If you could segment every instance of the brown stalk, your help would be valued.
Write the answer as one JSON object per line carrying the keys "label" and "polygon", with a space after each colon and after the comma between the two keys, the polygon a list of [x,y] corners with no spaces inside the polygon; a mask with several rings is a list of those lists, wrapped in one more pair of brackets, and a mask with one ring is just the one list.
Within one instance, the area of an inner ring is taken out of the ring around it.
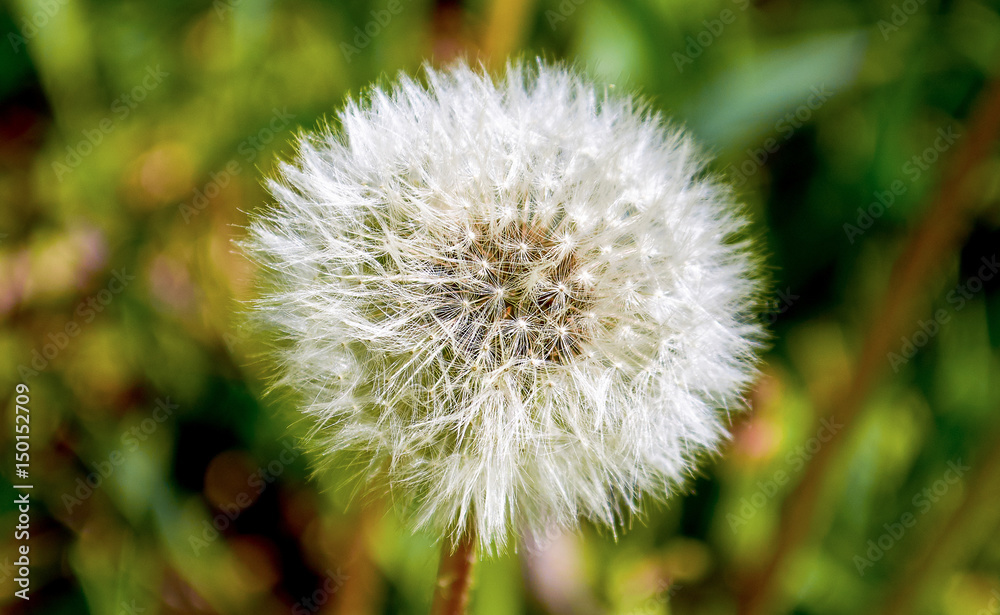
{"label": "brown stalk", "polygon": [[832,399],[824,416],[844,426],[818,451],[783,507],[777,543],[761,572],[749,578],[739,604],[742,615],[759,615],[768,611],[788,560],[811,534],[818,501],[840,448],[874,384],[888,364],[887,358],[904,327],[913,322],[920,294],[947,255],[953,251],[967,231],[969,209],[976,201],[968,191],[968,181],[989,153],[1000,131],[1000,81],[995,81],[982,93],[962,141],[921,223],[911,234],[909,242],[895,264],[887,293],[866,337],[857,363],[849,382]]}
{"label": "brown stalk", "polygon": [[476,534],[470,523],[456,544],[450,539],[443,542],[432,611],[432,615],[464,615],[467,609],[472,581],[472,573],[476,558]]}

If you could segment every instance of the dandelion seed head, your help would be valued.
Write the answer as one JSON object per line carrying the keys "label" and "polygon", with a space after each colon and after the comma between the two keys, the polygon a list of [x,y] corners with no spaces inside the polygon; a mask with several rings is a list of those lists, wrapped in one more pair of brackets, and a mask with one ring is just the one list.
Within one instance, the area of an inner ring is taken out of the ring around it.
{"label": "dandelion seed head", "polygon": [[280,385],[296,392],[302,412],[314,420],[310,440],[322,461],[349,453],[372,488],[392,491],[414,526],[457,534],[473,523],[484,546],[501,550],[512,535],[573,526],[582,518],[614,527],[629,513],[639,512],[642,498],[665,499],[679,489],[701,455],[713,452],[726,433],[721,410],[738,407],[740,392],[749,382],[761,330],[753,314],[759,284],[752,252],[738,236],[744,223],[727,189],[706,176],[690,140],[631,98],[603,91],[570,70],[541,63],[535,67],[513,64],[496,80],[461,63],[445,71],[425,69],[426,84],[402,75],[393,89],[375,89],[339,112],[339,129],[302,137],[297,157],[269,184],[277,206],[253,219],[245,247],[265,268],[268,286],[255,308],[263,323],[286,338],[279,347]]}

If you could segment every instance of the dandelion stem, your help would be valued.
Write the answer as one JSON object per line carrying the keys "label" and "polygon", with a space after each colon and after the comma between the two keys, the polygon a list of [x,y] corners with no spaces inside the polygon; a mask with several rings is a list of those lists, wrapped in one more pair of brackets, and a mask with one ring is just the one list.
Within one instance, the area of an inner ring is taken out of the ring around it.
{"label": "dandelion stem", "polygon": [[448,539],[442,543],[442,550],[432,611],[432,615],[463,615],[467,608],[472,578],[472,572],[476,558],[476,536],[470,523],[456,542]]}

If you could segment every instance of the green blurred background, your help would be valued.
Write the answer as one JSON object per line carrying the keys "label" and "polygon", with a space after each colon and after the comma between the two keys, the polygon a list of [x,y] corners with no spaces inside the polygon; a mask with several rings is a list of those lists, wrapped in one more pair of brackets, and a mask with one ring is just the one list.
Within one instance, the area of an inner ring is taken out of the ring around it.
{"label": "green blurred background", "polygon": [[[732,417],[733,439],[691,484],[690,494],[649,510],[616,537],[585,525],[578,535],[554,535],[477,567],[472,613],[937,613],[949,615],[1000,613],[1000,283],[991,266],[1000,250],[1000,156],[994,143],[1000,109],[991,86],[1000,65],[1000,4],[978,0],[708,0],[468,0],[130,2],[111,0],[14,0],[0,7],[0,401],[3,411],[0,499],[0,607],[5,613],[114,614],[426,613],[430,605],[439,551],[431,537],[403,530],[389,502],[337,490],[335,476],[316,482],[294,444],[301,431],[287,402],[262,396],[268,371],[263,344],[240,331],[240,301],[252,297],[253,268],[234,247],[247,213],[268,200],[261,183],[298,131],[314,128],[366,84],[463,54],[499,67],[508,53],[564,60],[625,91],[639,91],[657,109],[687,127],[716,157],[712,169],[731,177],[765,245],[773,281],[772,340],[747,412]],[[14,426],[16,384],[31,388],[31,601],[14,598],[15,584]]]}

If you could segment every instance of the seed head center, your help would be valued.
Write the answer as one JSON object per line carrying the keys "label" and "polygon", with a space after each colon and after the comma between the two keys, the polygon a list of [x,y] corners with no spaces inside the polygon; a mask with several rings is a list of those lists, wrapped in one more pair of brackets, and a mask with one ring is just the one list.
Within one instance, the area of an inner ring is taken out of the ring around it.
{"label": "seed head center", "polygon": [[434,321],[446,330],[447,355],[480,368],[496,368],[513,363],[528,362],[534,365],[549,363],[564,364],[580,354],[594,327],[592,275],[583,271],[576,250],[567,249],[565,236],[553,237],[543,230],[524,223],[513,223],[501,229],[483,225],[466,229],[452,245],[448,257],[433,265],[443,306],[434,312]]}

